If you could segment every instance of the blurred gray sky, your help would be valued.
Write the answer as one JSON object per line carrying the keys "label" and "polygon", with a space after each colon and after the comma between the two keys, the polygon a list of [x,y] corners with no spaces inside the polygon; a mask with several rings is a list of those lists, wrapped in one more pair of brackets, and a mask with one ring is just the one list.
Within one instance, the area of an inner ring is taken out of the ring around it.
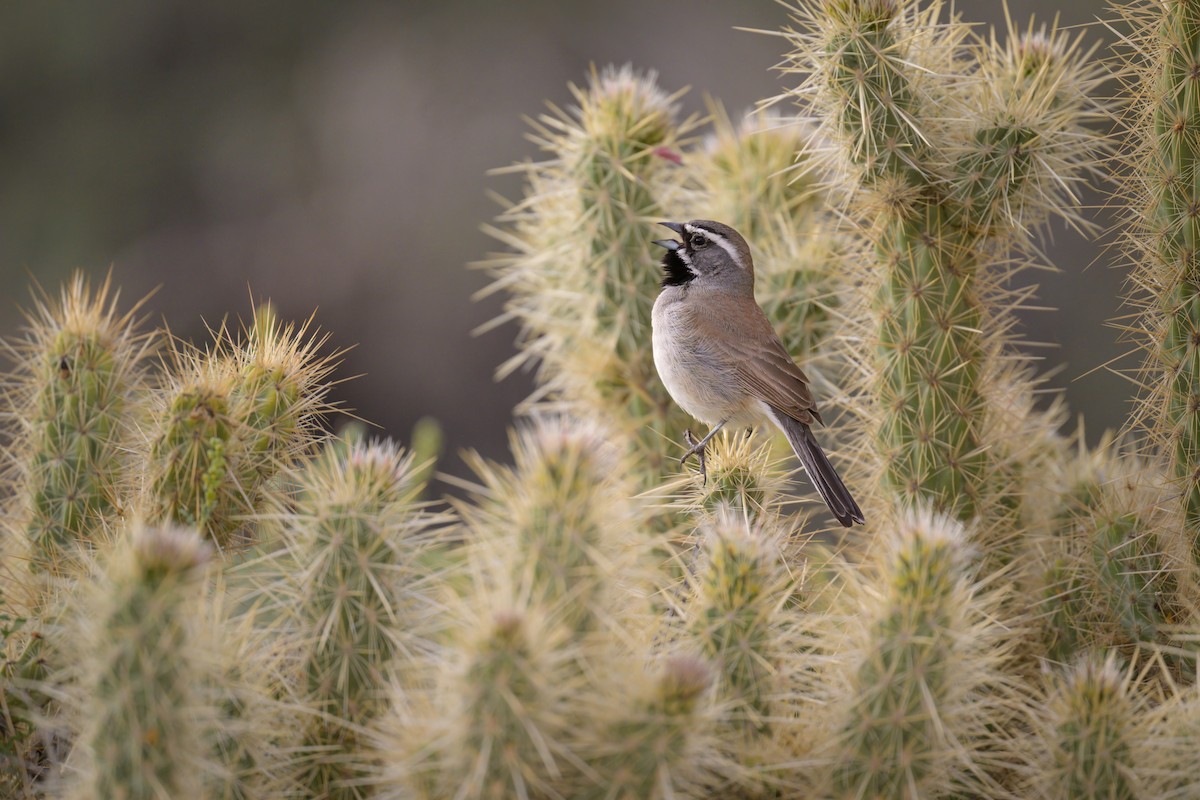
{"label": "blurred gray sky", "polygon": [[[497,211],[485,191],[516,197],[520,181],[484,173],[536,154],[520,116],[537,114],[547,101],[569,104],[568,82],[583,82],[591,64],[626,63],[657,70],[666,90],[692,86],[684,107],[700,111],[707,92],[737,113],[784,87],[771,68],[782,57],[782,39],[733,30],[735,26],[775,30],[788,20],[785,8],[768,0],[579,0],[575,2],[319,2],[315,0],[111,0],[104,2],[45,1],[0,3],[0,275],[8,289],[0,306],[0,336],[16,333],[30,275],[52,288],[75,267],[101,277],[110,267],[129,301],[161,285],[148,308],[182,336],[202,340],[204,322],[249,315],[249,296],[272,299],[287,318],[315,317],[338,348],[355,345],[338,374],[363,376],[338,388],[342,402],[405,441],[416,419],[429,414],[443,422],[451,449],[472,447],[502,459],[512,406],[531,389],[522,375],[494,384],[492,370],[511,352],[512,328],[473,338],[469,331],[498,313],[500,301],[469,302],[486,278],[464,266],[495,248],[478,228]],[[1130,387],[1104,370],[1071,381],[1122,352],[1105,320],[1116,317],[1123,273],[1095,260],[1100,250],[1058,225],[1050,255],[1062,272],[1038,275],[1044,304],[1067,310],[1027,315],[1027,337],[1059,346],[1039,352],[1048,368],[1066,364],[1053,383],[1066,386],[1072,411],[1085,413],[1093,433],[1122,421]],[[1013,17],[1058,13],[1065,25],[1085,24],[1104,11],[1098,0],[1011,1]],[[968,20],[1003,20],[1002,4],[990,0],[957,4]]]}

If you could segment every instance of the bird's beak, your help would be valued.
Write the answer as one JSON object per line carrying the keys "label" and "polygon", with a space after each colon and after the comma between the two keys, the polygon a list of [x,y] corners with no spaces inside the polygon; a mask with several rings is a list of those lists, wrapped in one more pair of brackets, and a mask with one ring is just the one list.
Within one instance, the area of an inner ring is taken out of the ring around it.
{"label": "bird's beak", "polygon": [[[670,251],[675,251],[681,246],[681,242],[669,239],[663,239],[661,240],[654,240],[654,244],[661,246]],[[659,224],[671,230],[682,237],[685,229],[681,223],[669,222],[660,222]]]}

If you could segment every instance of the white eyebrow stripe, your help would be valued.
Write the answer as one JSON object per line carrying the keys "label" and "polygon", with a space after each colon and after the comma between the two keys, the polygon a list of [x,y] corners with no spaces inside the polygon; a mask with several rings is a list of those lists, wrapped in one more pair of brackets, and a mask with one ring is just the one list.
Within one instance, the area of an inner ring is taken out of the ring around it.
{"label": "white eyebrow stripe", "polygon": [[741,257],[731,243],[724,236],[705,228],[700,228],[689,224],[685,224],[685,229],[689,232],[697,232],[701,233],[723,249],[730,257],[733,262],[740,268],[745,270],[746,268],[742,261]]}

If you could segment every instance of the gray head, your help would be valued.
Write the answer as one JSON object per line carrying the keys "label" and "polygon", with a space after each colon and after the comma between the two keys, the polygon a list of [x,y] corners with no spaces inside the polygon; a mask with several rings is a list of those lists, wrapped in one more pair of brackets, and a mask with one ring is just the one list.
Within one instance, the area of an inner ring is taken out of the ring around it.
{"label": "gray head", "polygon": [[743,288],[752,292],[754,279],[753,264],[749,247],[741,235],[731,227],[711,220],[694,220],[684,223],[665,222],[660,223],[680,236],[681,242],[672,239],[658,240],[654,243],[668,249],[662,261],[664,272],[663,286],[680,286],[692,283],[720,286],[724,288]]}

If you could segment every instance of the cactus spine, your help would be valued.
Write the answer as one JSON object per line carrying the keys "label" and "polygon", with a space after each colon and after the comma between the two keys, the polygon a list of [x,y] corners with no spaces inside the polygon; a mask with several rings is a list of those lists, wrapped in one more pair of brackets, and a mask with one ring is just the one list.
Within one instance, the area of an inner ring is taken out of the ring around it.
{"label": "cactus spine", "polygon": [[715,764],[711,731],[712,722],[704,702],[711,682],[711,671],[702,661],[682,656],[666,658],[657,680],[639,689],[627,718],[615,723],[607,735],[597,760],[597,771],[601,779],[599,784],[580,796],[588,800],[606,798],[644,798],[648,800],[667,800],[700,791]]}
{"label": "cactus spine", "polygon": [[714,665],[717,696],[729,705],[723,715],[738,737],[752,739],[769,731],[774,680],[783,652],[778,631],[780,610],[788,603],[792,580],[778,563],[778,554],[770,552],[766,531],[752,528],[749,520],[726,509],[720,512],[707,533],[705,562],[698,578],[693,600],[688,604],[689,634],[705,660]]}
{"label": "cactus spine", "polygon": [[441,675],[435,717],[425,721],[430,738],[411,744],[424,758],[402,774],[400,783],[413,785],[419,796],[431,798],[458,797],[467,800],[508,797],[558,797],[574,766],[569,749],[573,736],[570,709],[580,686],[579,673],[570,656],[575,651],[562,647],[564,630],[533,609],[498,611],[479,620],[479,628],[459,630],[455,647],[458,656],[453,667]]}
{"label": "cactus spine", "polygon": [[329,386],[326,380],[336,358],[317,355],[326,338],[310,334],[309,323],[298,326],[281,324],[269,304],[258,308],[245,345],[238,345],[224,328],[218,332],[216,344],[206,353],[177,344],[172,374],[154,412],[154,428],[149,446],[147,507],[150,518],[200,527],[221,549],[244,547],[254,541],[253,511],[263,507],[271,478],[315,444]]}
{"label": "cactus spine", "polygon": [[713,109],[713,133],[705,139],[705,147],[688,157],[694,168],[695,197],[688,198],[694,207],[689,216],[723,221],[738,230],[754,248],[756,296],[789,352],[812,374],[816,356],[828,353],[835,330],[833,323],[842,302],[841,261],[848,256],[846,239],[820,211],[828,196],[811,173],[814,130],[768,111],[749,115],[735,124],[719,105]]}
{"label": "cactus spine", "polygon": [[312,446],[316,438],[320,416],[327,408],[324,400],[330,386],[325,380],[334,366],[337,355],[322,358],[317,353],[329,337],[310,333],[311,319],[299,326],[281,323],[271,304],[264,304],[256,309],[253,323],[247,331],[248,342],[235,350],[239,382],[238,391],[245,406],[243,417],[248,439],[246,464],[242,468],[241,483],[245,492],[251,493],[251,505],[256,505],[252,494],[281,469]]}
{"label": "cactus spine", "polygon": [[641,581],[642,559],[649,540],[642,538],[645,515],[640,504],[630,499],[636,491],[627,477],[629,467],[602,427],[578,421],[554,417],[538,419],[511,438],[515,468],[509,469],[474,460],[484,488],[472,507],[459,507],[477,547],[476,557],[508,571],[505,582],[513,584],[515,592],[562,622],[580,639],[601,629],[601,622],[623,607],[622,595]]}

